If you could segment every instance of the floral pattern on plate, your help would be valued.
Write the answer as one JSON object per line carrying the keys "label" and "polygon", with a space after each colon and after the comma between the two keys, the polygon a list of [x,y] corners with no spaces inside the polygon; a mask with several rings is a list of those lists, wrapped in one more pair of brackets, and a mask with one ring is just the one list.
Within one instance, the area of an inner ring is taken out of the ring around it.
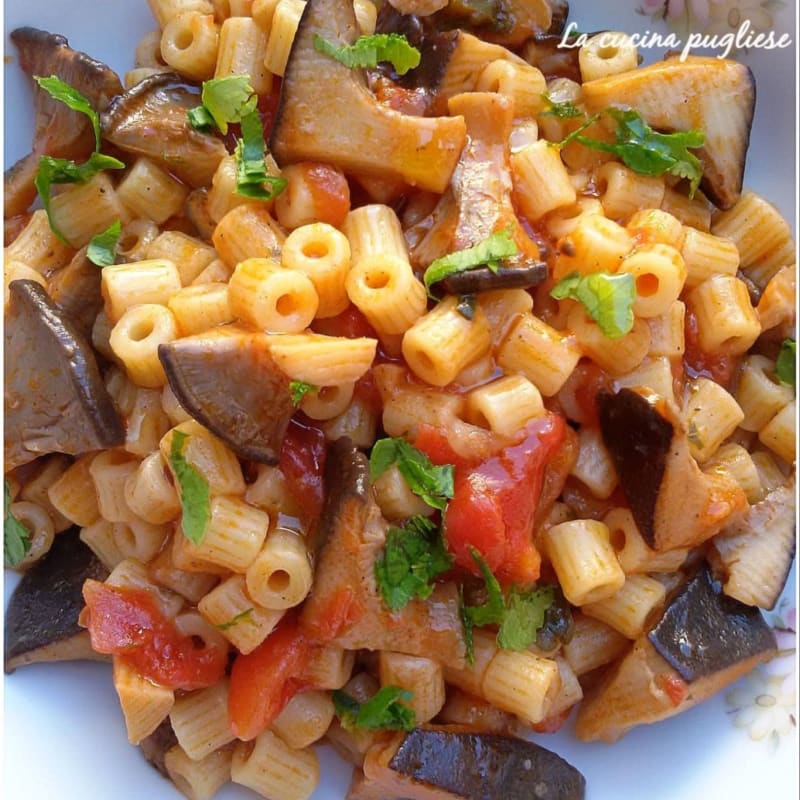
{"label": "floral pattern on plate", "polygon": [[778,748],[781,739],[793,731],[797,724],[795,715],[796,701],[796,608],[785,600],[770,621],[775,632],[778,645],[778,655],[746,676],[725,698],[735,727],[744,729],[753,741],[767,740],[769,746],[773,751]]}

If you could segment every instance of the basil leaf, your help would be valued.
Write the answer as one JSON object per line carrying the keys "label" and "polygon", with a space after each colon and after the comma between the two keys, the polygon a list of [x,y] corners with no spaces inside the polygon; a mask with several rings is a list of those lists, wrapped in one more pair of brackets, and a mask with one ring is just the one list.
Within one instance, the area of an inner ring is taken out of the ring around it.
{"label": "basil leaf", "polygon": [[8,479],[5,479],[4,488],[4,561],[7,566],[14,567],[19,565],[31,548],[30,532],[28,528],[14,516],[10,509],[11,501],[11,493]]}
{"label": "basil leaf", "polygon": [[[243,118],[241,122],[242,138],[237,141],[235,153],[237,168],[237,184],[236,193],[249,198],[266,201],[272,199],[285,189],[287,183],[285,179],[268,175],[266,171],[265,155],[266,149],[261,118],[256,110]],[[271,188],[264,188],[266,183]]]}
{"label": "basil leaf", "polygon": [[318,387],[302,381],[291,381],[289,387],[293,404],[296,406],[300,405],[305,395],[309,393],[316,394],[318,391]]}
{"label": "basil leaf", "polygon": [[505,600],[499,583],[480,554],[475,548],[471,548],[471,554],[484,579],[487,593],[487,602],[480,606],[465,606],[464,613],[471,627],[481,627],[491,624],[500,624],[503,620],[505,609]]}
{"label": "basil leaf", "polygon": [[381,62],[390,62],[398,75],[403,75],[419,65],[421,56],[419,50],[409,44],[404,35],[395,33],[360,36],[353,45],[338,45],[316,34],[314,38],[314,46],[317,51],[329,56],[349,68],[375,67]]}
{"label": "basil leaf", "polygon": [[547,106],[545,110],[541,112],[541,116],[550,116],[562,119],[569,119],[583,116],[583,112],[570,101],[558,102],[554,102],[548,93],[542,93],[541,97],[545,102]]}
{"label": "basil leaf", "polygon": [[332,696],[336,713],[345,729],[361,728],[372,730],[411,731],[416,725],[414,710],[405,705],[413,698],[413,693],[396,686],[383,686],[368,702],[360,703],[345,692],[338,690],[333,691]]}
{"label": "basil leaf", "polygon": [[415,516],[407,520],[404,528],[390,527],[387,534],[384,551],[375,564],[375,574],[377,583],[385,603],[393,612],[405,607],[413,598],[426,599],[433,591],[433,581],[437,576],[451,568],[453,563],[452,557],[446,550],[439,527],[425,517]]}
{"label": "basil leaf", "polygon": [[197,129],[205,130],[215,125],[223,134],[227,134],[229,123],[241,122],[244,117],[254,112],[257,106],[258,98],[251,85],[249,75],[232,75],[205,81],[202,87],[201,96],[202,106],[188,110],[189,123]]}
{"label": "basil leaf", "polygon": [[34,76],[35,82],[54,99],[63,103],[71,109],[87,116],[91,122],[95,139],[95,151],[99,151],[101,144],[101,137],[99,116],[87,98],[71,86],[54,75],[48,77]]}
{"label": "basil leaf", "polygon": [[[560,146],[574,140],[590,148],[615,154],[629,167],[636,172],[656,177],[669,174],[690,180],[690,197],[694,196],[703,174],[703,165],[699,158],[689,151],[703,146],[706,134],[698,130],[681,131],[667,134],[654,131],[635,110],[610,107],[590,118],[561,142]],[[609,116],[617,122],[616,143],[610,143],[583,136],[582,131],[604,114]]]}
{"label": "basil leaf", "polygon": [[228,630],[242,621],[249,621],[252,625],[252,615],[254,611],[253,606],[237,614],[229,620],[223,623],[218,624],[214,626],[221,631],[225,631]]}
{"label": "basil leaf", "polygon": [[189,436],[181,431],[175,430],[172,437],[169,462],[179,486],[179,493],[182,512],[181,527],[185,536],[195,544],[199,544],[204,537],[210,517],[210,495],[208,483],[204,477],[185,460],[183,453],[185,443]]}
{"label": "basil leaf", "polygon": [[553,603],[555,596],[553,588],[548,586],[522,593],[513,586],[509,594],[508,602],[504,617],[497,635],[497,643],[501,648],[519,651],[524,650],[536,642],[538,633],[544,624],[546,611]]}
{"label": "basil leaf", "polygon": [[781,383],[795,387],[796,385],[796,340],[788,338],[783,340],[779,354],[776,361],[776,374]]}
{"label": "basil leaf", "polygon": [[556,299],[573,299],[579,301],[608,338],[615,339],[625,335],[632,329],[634,321],[632,306],[636,298],[636,289],[634,277],[628,273],[611,274],[603,272],[592,273],[582,277],[576,271],[563,279],[550,291],[550,296]]}
{"label": "basil leaf", "polygon": [[508,230],[503,230],[493,234],[472,247],[446,255],[433,261],[426,270],[423,277],[428,294],[432,297],[429,287],[453,274],[484,266],[496,273],[500,260],[518,254],[518,249]]}
{"label": "basil leaf", "polygon": [[94,151],[87,161],[79,165],[68,159],[44,156],[40,158],[34,183],[48,217],[49,224],[52,230],[61,241],[70,246],[70,244],[54,223],[51,212],[51,199],[50,192],[52,184],[79,183],[86,183],[99,172],[108,169],[125,169],[125,164],[117,159]]}
{"label": "basil leaf", "polygon": [[370,476],[373,481],[395,463],[412,492],[421,498],[428,505],[442,511],[446,508],[447,501],[453,497],[454,489],[454,467],[450,465],[435,466],[426,455],[401,438],[388,438],[377,441],[373,446],[370,457]]}
{"label": "basil leaf", "polygon": [[116,255],[116,249],[121,233],[121,221],[116,219],[103,233],[95,235],[90,241],[87,250],[87,259],[98,266],[103,267],[109,266],[114,264]]}

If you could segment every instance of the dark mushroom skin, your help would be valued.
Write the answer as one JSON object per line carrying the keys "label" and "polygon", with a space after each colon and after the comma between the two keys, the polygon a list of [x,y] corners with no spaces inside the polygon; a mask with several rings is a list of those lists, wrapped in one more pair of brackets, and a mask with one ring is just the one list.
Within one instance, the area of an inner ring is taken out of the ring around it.
{"label": "dark mushroom skin", "polygon": [[98,314],[103,309],[103,301],[101,293],[101,270],[87,258],[87,248],[83,247],[76,253],[69,264],[51,274],[48,279],[47,291],[52,300],[75,325],[86,339],[90,339],[93,325]]}
{"label": "dark mushroom skin", "polygon": [[795,520],[796,498],[795,478],[793,474],[791,480],[785,485],[772,490],[764,499],[749,507],[746,512],[712,539],[712,562],[723,583],[723,590],[725,594],[746,604],[769,610],[774,608],[785,586],[796,551],[796,531]]}
{"label": "dark mushroom skin", "polygon": [[168,716],[153,732],[139,743],[142,753],[147,761],[160,773],[166,778],[170,779],[165,763],[165,754],[173,747],[179,743]]}
{"label": "dark mushroom skin", "polygon": [[200,104],[199,92],[174,73],[160,73],[144,79],[116,98],[101,116],[101,126],[104,137],[125,152],[150,158],[189,185],[196,188],[209,185],[220,161],[227,155],[227,149],[221,139],[194,129],[188,121],[187,111]]}
{"label": "dark mushroom skin", "polygon": [[4,406],[4,445],[6,470],[25,464],[46,453],[80,454],[121,445],[125,438],[124,429],[98,368],[91,346],[72,321],[57,308],[44,289],[36,282],[21,280],[10,283],[10,304],[5,322],[4,341],[4,373],[5,383]]}
{"label": "dark mushroom skin", "polygon": [[606,78],[589,81],[583,84],[583,98],[590,114],[615,104],[635,108],[649,125],[658,130],[668,131],[701,130],[705,135],[705,145],[697,151],[704,168],[701,186],[710,199],[721,209],[729,209],[740,197],[756,99],[755,80],[749,67],[733,60],[689,56],[684,60],[674,58]]}
{"label": "dark mushroom skin", "polygon": [[453,295],[471,294],[498,289],[506,289],[517,288],[528,289],[536,286],[544,281],[547,276],[547,265],[539,261],[533,261],[517,266],[501,266],[494,270],[487,267],[480,267],[453,274],[432,285],[432,292],[437,293],[442,291]]}
{"label": "dark mushroom skin", "polygon": [[[456,586],[450,583],[439,584],[427,600],[413,600],[398,612],[392,612],[384,605],[375,577],[375,562],[382,552],[388,527],[372,495],[367,458],[345,437],[330,445],[325,461],[324,484],[326,498],[316,536],[318,551],[313,588],[301,611],[301,626],[317,640],[330,641],[347,649],[392,650],[419,656],[437,653],[443,662],[463,665],[465,652]],[[341,612],[345,600],[347,606],[334,630],[329,622],[331,604],[335,603]]]}
{"label": "dark mushroom skin", "polygon": [[605,391],[599,392],[596,399],[600,429],[604,443],[610,454],[620,481],[620,485],[640,533],[651,548],[659,551],[698,546],[716,534],[736,514],[747,509],[746,497],[736,482],[723,472],[702,472],[689,452],[687,436],[672,410],[663,398],[624,388],[615,394]]}
{"label": "dark mushroom skin", "polygon": [[[95,145],[91,124],[86,116],[54,99],[44,90],[35,85],[35,130],[32,142],[32,152],[10,167],[5,174],[4,210],[6,218],[26,211],[36,196],[36,190],[33,184],[40,157],[46,155],[82,161],[90,155]],[[10,37],[18,51],[20,68],[30,77],[55,75],[85,96],[96,110],[103,110],[112,98],[123,91],[119,77],[111,68],[83,53],[70,48],[65,37],[30,27],[22,27],[11,32]]]}
{"label": "dark mushroom skin", "polygon": [[8,674],[18,667],[35,662],[86,659],[106,659],[92,652],[87,631],[78,625],[78,616],[83,607],[82,586],[85,579],[104,580],[109,573],[88,547],[80,540],[78,527],[57,535],[49,552],[23,575],[8,604],[5,618],[4,667]]}
{"label": "dark mushroom skin", "polygon": [[627,655],[609,669],[599,684],[587,692],[578,709],[575,724],[575,734],[584,741],[598,740],[612,743],[638,725],[652,723],[671,717],[707,699],[776,654],[776,638],[758,610],[726,597],[712,580],[707,568],[702,567],[679,588],[654,626],[635,641]]}
{"label": "dark mushroom skin", "polygon": [[388,746],[378,745],[368,752],[362,773],[357,770],[347,800],[393,800],[397,798],[412,797],[422,800],[529,800],[582,800],[585,795],[585,780],[579,771],[558,755],[532,742],[511,736],[474,731],[458,726],[422,726],[395,738]]}
{"label": "dark mushroom skin", "polygon": [[441,193],[448,184],[466,137],[464,121],[459,117],[418,117],[403,114],[379,103],[367,87],[364,71],[347,67],[315,49],[315,37],[320,36],[337,45],[350,45],[357,39],[358,31],[352,4],[344,0],[309,0],[300,21],[284,75],[280,100],[270,139],[270,150],[280,166],[301,161],[322,161],[339,167],[346,173],[393,180]]}
{"label": "dark mushroom skin", "polygon": [[278,464],[281,445],[291,417],[296,410],[291,397],[289,379],[276,365],[269,351],[266,334],[243,331],[231,325],[214,331],[184,338],[159,346],[159,358],[165,370],[171,388],[182,407],[199,422],[220,437],[242,458],[269,464]]}

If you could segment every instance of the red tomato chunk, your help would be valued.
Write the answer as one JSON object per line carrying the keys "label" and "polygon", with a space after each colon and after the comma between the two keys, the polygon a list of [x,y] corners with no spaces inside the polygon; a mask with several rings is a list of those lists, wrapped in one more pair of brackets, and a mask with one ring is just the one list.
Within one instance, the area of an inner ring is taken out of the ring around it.
{"label": "red tomato chunk", "polygon": [[112,586],[92,580],[87,580],[82,590],[86,606],[80,621],[89,630],[92,647],[96,652],[118,656],[143,676],[162,686],[189,691],[212,686],[223,678],[227,663],[227,648],[212,646],[198,646],[196,638],[181,634],[172,620],[164,615],[152,594],[148,590]]}

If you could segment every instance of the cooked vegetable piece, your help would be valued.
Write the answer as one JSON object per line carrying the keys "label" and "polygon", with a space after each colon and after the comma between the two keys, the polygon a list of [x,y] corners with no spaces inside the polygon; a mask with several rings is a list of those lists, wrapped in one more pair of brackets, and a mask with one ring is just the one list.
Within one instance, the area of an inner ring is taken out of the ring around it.
{"label": "cooked vegetable piece", "polygon": [[304,160],[330,163],[348,172],[398,180],[440,193],[447,186],[465,139],[464,121],[459,117],[424,118],[407,116],[380,104],[368,90],[363,72],[345,66],[317,51],[313,43],[318,35],[337,46],[354,44],[357,27],[352,5],[344,0],[310,0],[300,22],[285,72],[280,102],[271,138],[270,149],[280,166]]}
{"label": "cooked vegetable piece", "polygon": [[663,399],[656,396],[647,397],[630,389],[621,389],[617,394],[600,391],[596,401],[603,441],[611,456],[623,491],[639,530],[650,547],[659,551],[699,545],[719,531],[732,515],[747,508],[743,490],[723,472],[702,472],[689,451],[687,435]]}
{"label": "cooked vegetable piece", "polygon": [[396,737],[386,745],[373,748],[367,755],[363,772],[356,771],[347,800],[376,800],[380,798],[418,798],[424,800],[528,800],[535,796],[539,800],[582,800],[585,792],[585,780],[578,770],[556,754],[534,743],[511,736],[473,732],[460,727],[427,726]]}
{"label": "cooked vegetable piece", "polygon": [[101,116],[102,133],[107,140],[126,152],[150,158],[194,188],[209,185],[219,163],[228,153],[221,139],[198,131],[190,124],[187,114],[188,110],[196,106],[198,99],[197,90],[189,86],[176,73],[161,73],[146,78],[116,98]]}
{"label": "cooked vegetable piece", "polygon": [[575,732],[580,739],[614,742],[638,724],[648,724],[673,716],[705,700],[773,656],[776,651],[775,635],[759,611],[725,596],[714,585],[706,569],[702,569],[685,583],[667,606],[661,618],[650,631],[635,642],[632,649],[584,698],[577,712]]}
{"label": "cooked vegetable piece", "polygon": [[116,446],[124,443],[124,430],[98,369],[92,349],[70,320],[57,308],[40,285],[31,281],[15,281],[10,284],[11,301],[5,324],[5,358],[4,369],[6,392],[4,427],[5,470],[27,463],[45,453],[78,454]]}
{"label": "cooked vegetable piece", "polygon": [[160,773],[165,777],[169,778],[164,761],[165,753],[176,745],[178,741],[168,716],[157,728],[154,732],[141,741],[139,745],[146,760]]}
{"label": "cooked vegetable piece", "polygon": [[10,672],[19,667],[33,662],[105,658],[91,650],[88,633],[79,626],[78,617],[83,604],[81,588],[87,578],[102,580],[107,576],[107,571],[93,553],[79,538],[79,530],[75,528],[57,535],[49,552],[26,572],[9,600],[5,616],[5,640],[4,647],[5,671]]}
{"label": "cooked vegetable piece", "polygon": [[334,442],[329,449],[325,466],[325,504],[318,529],[320,545],[316,566],[314,588],[302,608],[301,627],[317,640],[334,642],[347,649],[392,650],[425,657],[434,651],[447,663],[463,664],[464,651],[456,587],[450,583],[437,584],[428,600],[412,600],[400,610],[391,614],[385,607],[375,578],[375,563],[384,547],[388,526],[372,496],[367,459],[345,438]]}
{"label": "cooked vegetable piece", "polygon": [[690,56],[683,60],[675,58],[616,75],[587,82],[583,86],[582,95],[589,111],[593,113],[612,106],[634,108],[651,127],[660,131],[702,131],[705,135],[704,146],[697,152],[704,167],[702,188],[720,208],[729,209],[740,196],[746,156],[755,106],[755,84],[751,70],[744,64],[730,60]]}
{"label": "cooked vegetable piece", "polygon": [[[87,116],[52,98],[48,92],[37,87],[35,93],[35,130],[32,139],[32,152],[5,171],[5,217],[25,212],[36,195],[33,180],[42,155],[81,161],[89,156],[95,144],[91,124]],[[107,66],[70,47],[66,38],[30,27],[22,27],[11,32],[10,37],[19,52],[20,67],[30,76],[56,76],[62,82],[81,94],[95,110],[102,111],[113,97],[122,92],[122,86],[116,73]]]}
{"label": "cooked vegetable piece", "polygon": [[724,593],[746,604],[768,609],[773,609],[786,583],[796,551],[795,519],[796,499],[795,481],[793,475],[786,485],[774,489],[761,501],[749,507],[744,514],[722,530],[711,542],[718,557],[712,562],[721,569]]}
{"label": "cooked vegetable piece", "polygon": [[487,266],[478,266],[465,271],[452,273],[433,285],[435,294],[441,290],[448,294],[465,295],[498,289],[511,289],[515,288],[530,289],[542,283],[547,277],[547,265],[539,260],[528,261],[520,261],[520,266],[499,266],[494,270]]}
{"label": "cooked vegetable piece", "polygon": [[281,445],[290,419],[295,410],[288,378],[278,369],[270,355],[265,334],[253,333],[230,327],[183,338],[159,347],[159,357],[164,367],[170,385],[178,400],[188,413],[226,442],[240,457],[270,464],[277,464]]}
{"label": "cooked vegetable piece", "polygon": [[49,279],[47,289],[49,296],[66,317],[70,319],[85,338],[90,339],[93,326],[97,316],[103,306],[103,300],[101,292],[101,270],[87,258],[87,248],[82,248],[75,255],[69,264],[53,273]]}

